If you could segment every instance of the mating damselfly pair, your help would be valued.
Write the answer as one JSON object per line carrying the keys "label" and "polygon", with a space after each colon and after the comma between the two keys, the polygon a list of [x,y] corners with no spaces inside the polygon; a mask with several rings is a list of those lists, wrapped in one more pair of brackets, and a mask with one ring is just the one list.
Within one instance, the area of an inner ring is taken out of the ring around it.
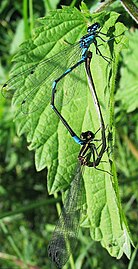
{"label": "mating damselfly pair", "polygon": [[[72,252],[75,246],[74,240],[76,240],[78,231],[81,208],[77,201],[80,196],[79,190],[81,190],[81,177],[82,179],[81,165],[85,165],[96,168],[99,164],[102,157],[106,149],[106,144],[105,127],[101,112],[98,105],[98,107],[101,123],[101,131],[102,135],[100,152],[99,153],[94,143],[94,137],[93,133],[89,131],[82,133],[81,138],[76,134],[61,114],[55,105],[55,100],[57,85],[63,78],[69,76],[67,75],[80,67],[85,62],[88,75],[92,85],[92,80],[90,74],[90,63],[86,61],[89,60],[89,55],[88,50],[92,42],[96,48],[96,53],[103,57],[107,62],[111,61],[107,57],[102,55],[97,44],[97,38],[99,38],[103,41],[106,41],[99,35],[107,35],[100,31],[100,24],[96,22],[87,28],[88,33],[81,38],[75,45],[69,45],[67,49],[49,59],[45,59],[38,64],[33,63],[31,67],[27,68],[19,74],[15,75],[2,86],[2,95],[7,98],[12,96],[19,97],[23,96],[21,103],[22,112],[26,114],[35,112],[37,109],[41,109],[48,97],[48,91],[45,95],[45,87],[50,85],[52,90],[51,104],[52,108],[69,132],[75,141],[82,146],[79,156],[79,167],[69,190],[66,201],[54,234],[48,249],[52,261],[60,268],[65,264],[69,256],[70,252]],[[26,84],[22,84],[19,89],[19,81],[22,76]],[[40,69],[40,76],[35,76],[37,69]],[[28,84],[31,90],[24,92],[24,86],[27,89]],[[53,84],[51,85],[51,80],[53,80]],[[91,155],[93,160],[90,161]],[[66,65],[66,61],[69,63]]]}
{"label": "mating damselfly pair", "polygon": [[[83,180],[82,170],[82,166],[86,166],[93,167],[97,169],[102,171],[103,170],[97,168],[103,155],[106,150],[106,145],[105,126],[97,96],[93,82],[90,69],[91,53],[89,52],[85,65],[86,65],[86,72],[88,76],[89,84],[91,90],[95,101],[97,101],[100,118],[101,126],[95,134],[91,132],[92,131],[83,132],[81,135],[81,139],[85,142],[80,151],[78,158],[78,163],[74,177],[68,190],[64,201],[64,205],[62,211],[58,220],[50,242],[48,246],[48,254],[52,261],[57,267],[57,268],[61,268],[65,265],[69,258],[70,254],[74,252],[77,242],[78,233],[79,229],[79,224],[82,210],[85,203],[85,191]],[[101,139],[101,145],[97,148],[94,142],[99,140],[95,139],[95,135],[101,129],[102,138]],[[98,154],[98,149],[100,146],[100,151]],[[108,171],[103,171],[108,173]],[[92,158],[92,161],[89,160]]]}

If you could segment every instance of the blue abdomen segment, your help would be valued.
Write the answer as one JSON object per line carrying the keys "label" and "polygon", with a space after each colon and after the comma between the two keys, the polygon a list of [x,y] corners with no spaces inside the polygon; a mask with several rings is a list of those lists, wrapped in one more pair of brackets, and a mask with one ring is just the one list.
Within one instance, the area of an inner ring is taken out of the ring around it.
{"label": "blue abdomen segment", "polygon": [[53,90],[56,86],[56,81],[54,81],[52,85],[52,88]]}
{"label": "blue abdomen segment", "polygon": [[76,135],[72,136],[72,137],[76,143],[80,145],[84,145],[84,141],[83,141],[77,136]]}

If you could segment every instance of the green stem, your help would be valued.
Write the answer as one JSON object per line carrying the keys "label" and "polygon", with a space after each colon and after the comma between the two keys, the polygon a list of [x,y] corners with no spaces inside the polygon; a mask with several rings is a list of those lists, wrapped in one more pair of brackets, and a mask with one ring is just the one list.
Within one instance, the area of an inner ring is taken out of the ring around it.
{"label": "green stem", "polygon": [[0,219],[2,219],[6,217],[13,216],[17,214],[20,214],[27,211],[41,207],[47,205],[52,204],[56,202],[60,201],[61,198],[57,198],[56,201],[54,198],[49,200],[48,199],[46,200],[41,200],[37,202],[34,202],[26,206],[21,207],[18,209],[14,211],[5,212],[0,214]]}
{"label": "green stem", "polygon": [[18,248],[17,247],[11,235],[9,235],[9,232],[7,228],[3,222],[4,221],[0,221],[0,225],[3,232],[6,236],[10,244],[15,252],[17,256],[18,257],[22,260],[24,260],[22,255]]}
{"label": "green stem", "polygon": [[30,24],[30,32],[32,36],[32,33],[34,26],[33,11],[33,1],[31,0],[29,0],[29,10]]}
{"label": "green stem", "polygon": [[137,22],[135,23],[138,23],[138,8],[137,7],[132,1],[128,0],[123,0],[121,1],[120,1],[125,10],[127,11],[132,18],[133,19]]}
{"label": "green stem", "polygon": [[69,264],[70,262],[71,269],[75,269],[76,268],[75,265],[73,257],[73,255],[71,253],[69,260]]}
{"label": "green stem", "polygon": [[28,0],[23,0],[23,13],[24,27],[24,31],[25,39],[28,39],[30,34],[29,32],[28,17]]}
{"label": "green stem", "polygon": [[[117,73],[117,69],[119,60],[119,54],[117,54],[115,58],[115,60],[112,64],[112,77],[111,81],[110,96],[110,114],[109,125],[109,129],[112,133],[112,137],[114,139],[110,142],[114,144],[115,138],[115,129],[114,112],[114,103],[115,103],[114,99],[115,81]],[[113,181],[115,191],[117,196],[118,202],[119,209],[120,208],[121,209],[121,202],[119,196],[119,189],[118,185],[116,169],[115,164],[114,154],[112,153],[112,170],[114,177],[114,183]],[[111,148],[113,148],[113,145],[111,145]],[[120,209],[120,212],[122,211]]]}
{"label": "green stem", "polygon": [[76,4],[77,0],[72,0],[71,5],[70,3],[70,7],[74,7]]}
{"label": "green stem", "polygon": [[56,207],[58,215],[59,216],[60,216],[61,210],[61,206],[59,202],[58,201],[59,197],[58,199],[58,194],[56,193],[54,193],[54,200],[58,202],[56,202]]}
{"label": "green stem", "polygon": [[135,248],[130,260],[128,267],[128,269],[130,269],[134,268],[133,265],[134,265],[134,261],[135,261],[138,249],[138,245],[137,244],[136,248]]}
{"label": "green stem", "polygon": [[114,2],[116,1],[114,0],[109,0],[107,1],[106,1],[100,4],[100,6],[93,12],[95,13],[105,11],[106,8]]}

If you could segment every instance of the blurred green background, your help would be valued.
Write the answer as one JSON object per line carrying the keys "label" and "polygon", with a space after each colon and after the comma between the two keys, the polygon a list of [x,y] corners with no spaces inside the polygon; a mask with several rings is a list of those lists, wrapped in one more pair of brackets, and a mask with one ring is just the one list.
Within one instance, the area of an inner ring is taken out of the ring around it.
{"label": "blurred green background", "polygon": [[[34,162],[34,153],[28,151],[25,136],[19,138],[16,133],[16,127],[13,121],[13,112],[9,101],[0,96],[0,209],[0,268],[4,269],[13,268],[25,268],[38,269],[51,268],[50,262],[47,256],[47,246],[55,223],[57,218],[56,204],[56,200],[48,196],[46,184],[47,173],[46,169],[41,172],[36,172]],[[116,143],[115,152],[122,206],[126,215],[135,246],[137,246],[138,224],[138,150],[138,69],[138,52],[137,48],[138,34],[136,23],[123,7],[119,1],[108,1],[113,3],[107,6],[103,6],[103,10],[114,11],[121,13],[120,21],[123,22],[128,29],[129,47],[121,53],[116,83],[115,108],[116,132]],[[22,42],[31,36],[32,30],[37,23],[35,19],[48,15],[51,9],[61,8],[62,5],[79,7],[82,1],[71,1],[67,0],[63,1],[55,0],[25,1],[17,1],[1,0],[0,11],[0,81],[1,86],[8,78],[10,70],[12,66],[11,60]],[[124,255],[119,261],[113,258],[96,242],[92,242],[87,229],[81,229],[79,236],[79,245],[74,256],[74,260],[76,263],[76,269],[82,268],[87,269],[93,268],[98,269],[111,268],[113,269],[138,268],[138,261],[137,248],[132,250],[132,256],[130,262]],[[90,11],[93,12],[99,8],[99,1],[89,1],[84,1]],[[69,262],[65,268],[74,268]]]}

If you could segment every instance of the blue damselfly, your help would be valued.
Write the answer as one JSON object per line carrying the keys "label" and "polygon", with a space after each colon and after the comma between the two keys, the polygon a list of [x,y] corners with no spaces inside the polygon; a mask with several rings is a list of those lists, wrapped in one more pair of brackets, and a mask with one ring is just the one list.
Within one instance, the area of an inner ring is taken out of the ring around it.
{"label": "blue damselfly", "polygon": [[52,88],[51,106],[54,111],[63,123],[75,141],[77,143],[81,145],[85,144],[85,141],[78,136],[76,134],[72,129],[65,119],[61,114],[57,108],[55,104],[55,100],[57,85],[63,78],[67,77],[68,74],[72,74],[82,63],[86,62],[89,47],[93,43],[96,48],[96,53],[103,57],[109,63],[109,58],[102,55],[98,47],[97,42],[97,38],[100,38],[104,43],[112,39],[104,40],[100,35],[107,35],[100,31],[100,24],[97,22],[87,28],[88,33],[81,38],[77,43],[72,45],[68,44],[66,48],[59,53],[55,55],[50,58],[43,60],[38,63],[31,63],[29,69],[27,65],[20,66],[21,72],[19,72],[17,67],[17,74],[15,72],[12,78],[5,83],[2,88],[2,95],[7,98],[11,98],[13,96],[21,102],[22,112],[26,114],[34,112],[39,109],[43,107],[50,101],[49,95],[48,89]]}

